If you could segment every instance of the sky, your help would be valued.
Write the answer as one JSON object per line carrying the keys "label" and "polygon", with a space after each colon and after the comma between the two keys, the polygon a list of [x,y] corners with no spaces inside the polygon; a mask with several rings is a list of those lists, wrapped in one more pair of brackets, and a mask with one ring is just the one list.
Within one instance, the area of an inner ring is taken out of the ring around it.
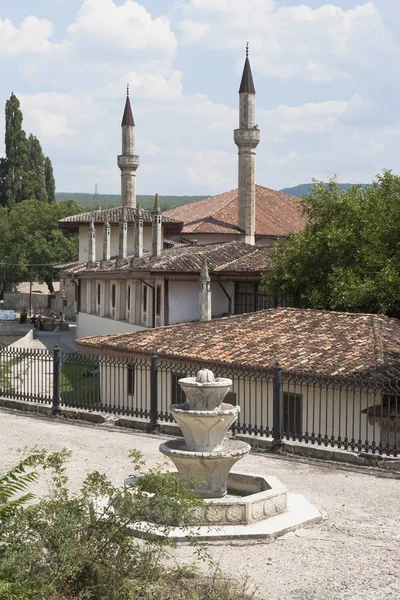
{"label": "sky", "polygon": [[[42,0],[0,0],[0,101],[3,106],[12,91],[20,98],[24,130],[39,137],[44,151],[52,160],[58,192],[93,192],[96,182],[100,193],[120,193],[120,173],[116,163],[121,144],[121,123],[127,82],[136,124],[136,152],[140,157],[137,181],[137,194],[186,195],[216,194],[237,187],[237,152],[232,133],[238,125],[238,90],[248,41],[256,95],[256,120],[262,133],[257,151],[257,184],[276,189],[337,176],[340,182],[369,183],[384,167],[400,174],[397,161],[400,144],[400,0],[270,0]],[[4,132],[4,110],[0,112],[0,131]]]}

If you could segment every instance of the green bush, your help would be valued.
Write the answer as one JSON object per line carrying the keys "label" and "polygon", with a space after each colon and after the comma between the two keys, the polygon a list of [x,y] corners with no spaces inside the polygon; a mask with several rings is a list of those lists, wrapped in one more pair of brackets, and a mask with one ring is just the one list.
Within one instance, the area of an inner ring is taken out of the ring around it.
{"label": "green bush", "polygon": [[[218,569],[213,569],[213,577],[202,577],[191,567],[166,568],[164,558],[170,559],[173,541],[169,535],[170,527],[179,523],[182,527],[189,523],[195,507],[203,503],[187,486],[184,479],[172,473],[162,473],[158,467],[142,473],[143,464],[139,453],[135,451],[130,454],[136,471],[140,476],[135,485],[127,490],[117,488],[103,475],[98,472],[89,473],[78,494],[70,494],[64,464],[70,452],[51,453],[36,451],[0,479],[0,511],[0,600],[113,600],[146,599],[227,600],[247,598],[245,589],[223,577]],[[26,491],[26,486],[37,479],[37,471],[26,472],[26,468],[39,466],[51,476],[48,494],[36,503],[21,507],[22,502],[33,499],[28,494],[18,499],[13,494]],[[148,520],[149,514],[160,523],[163,535],[155,539],[146,540],[133,537],[129,530],[130,523]]]}

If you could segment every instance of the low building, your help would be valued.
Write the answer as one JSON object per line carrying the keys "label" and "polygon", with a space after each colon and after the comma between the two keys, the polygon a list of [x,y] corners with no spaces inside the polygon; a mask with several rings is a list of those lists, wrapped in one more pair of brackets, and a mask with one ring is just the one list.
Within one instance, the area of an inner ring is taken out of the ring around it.
{"label": "low building", "polygon": [[[323,444],[362,450],[384,448],[391,444],[388,431],[380,427],[363,413],[372,403],[375,407],[384,405],[385,396],[396,397],[400,379],[400,321],[383,316],[287,308],[279,308],[212,320],[207,322],[185,323],[125,335],[99,336],[77,340],[79,349],[104,358],[102,394],[101,402],[111,404],[125,411],[136,402],[145,408],[149,406],[149,371],[136,366],[149,360],[154,351],[164,365],[159,373],[159,401],[162,413],[168,414],[168,405],[184,400],[177,384],[180,378],[194,373],[200,365],[205,365],[219,374],[234,379],[230,401],[241,405],[242,409],[238,427],[239,431],[267,435],[272,431],[273,415],[273,365],[278,362],[282,370],[282,405],[283,431],[288,437]],[[108,357],[123,357],[132,364],[118,371],[117,381],[110,382],[116,375],[106,371]],[[400,414],[400,400],[396,409]]]}

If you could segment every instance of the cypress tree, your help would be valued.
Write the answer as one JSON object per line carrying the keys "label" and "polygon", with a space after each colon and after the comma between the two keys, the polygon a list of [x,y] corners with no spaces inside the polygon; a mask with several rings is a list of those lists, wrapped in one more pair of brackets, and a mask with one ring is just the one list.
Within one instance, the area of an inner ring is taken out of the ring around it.
{"label": "cypress tree", "polygon": [[55,182],[52,165],[50,158],[46,156],[45,161],[45,182],[47,194],[47,199],[48,203],[55,203],[56,199],[55,194]]}
{"label": "cypress tree", "polygon": [[24,187],[24,199],[35,199],[41,202],[47,202],[47,196],[45,170],[45,159],[39,140],[34,136],[31,133],[28,139],[28,171]]}
{"label": "cypress tree", "polygon": [[4,198],[4,204],[10,208],[16,203],[24,200],[24,189],[26,182],[26,176],[28,168],[28,152],[26,135],[22,127],[23,116],[20,107],[20,103],[17,97],[12,93],[9,100],[7,100],[5,110],[5,148],[7,164],[4,179],[4,187],[2,195]]}

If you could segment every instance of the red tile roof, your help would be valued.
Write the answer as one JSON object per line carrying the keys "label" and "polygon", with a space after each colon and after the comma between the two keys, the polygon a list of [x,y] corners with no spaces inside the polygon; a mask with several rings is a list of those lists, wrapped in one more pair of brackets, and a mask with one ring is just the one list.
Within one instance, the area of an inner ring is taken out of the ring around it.
{"label": "red tile roof", "polygon": [[[225,233],[239,234],[243,232],[238,225],[238,190],[236,189],[209,198],[174,208],[163,213],[164,215],[185,222],[181,233]],[[297,198],[282,192],[256,185],[256,236],[286,236],[291,232],[300,231],[305,227],[306,219],[302,214]]]}
{"label": "red tile roof", "polygon": [[[79,225],[89,225],[93,218],[94,224],[104,224],[107,214],[110,225],[118,224],[121,218],[124,207],[119,206],[109,209],[101,209],[69,216],[58,221],[58,224],[61,229],[79,229]],[[176,219],[163,214],[163,226],[169,231],[180,232],[182,223]],[[126,213],[126,219],[128,223],[134,223],[134,221],[137,209],[132,207],[125,207]],[[148,225],[152,223],[152,212],[141,208],[141,213],[144,225]]]}
{"label": "red tile roof", "polygon": [[268,254],[272,248],[264,249],[237,241],[228,242],[198,246],[190,245],[173,247],[162,251],[160,256],[154,257],[147,251],[142,258],[134,258],[130,256],[123,260],[113,259],[106,263],[97,262],[90,266],[85,263],[71,263],[57,266],[70,274],[82,274],[88,272],[96,272],[100,273],[126,271],[134,273],[140,272],[173,274],[186,273],[192,273],[197,275],[200,273],[203,256],[206,256],[208,266],[210,274],[216,273],[220,274],[233,273],[260,277],[260,273],[266,271],[269,265],[269,259]]}
{"label": "red tile roof", "polygon": [[159,356],[172,359],[213,362],[239,365],[243,367],[254,367],[271,368],[277,360],[284,369],[328,375],[383,375],[387,377],[400,377],[400,321],[379,315],[345,313],[302,309],[279,308],[211,320],[207,322],[191,322],[126,334],[97,336],[77,340],[81,350],[89,351],[94,350],[141,354],[156,351]]}

